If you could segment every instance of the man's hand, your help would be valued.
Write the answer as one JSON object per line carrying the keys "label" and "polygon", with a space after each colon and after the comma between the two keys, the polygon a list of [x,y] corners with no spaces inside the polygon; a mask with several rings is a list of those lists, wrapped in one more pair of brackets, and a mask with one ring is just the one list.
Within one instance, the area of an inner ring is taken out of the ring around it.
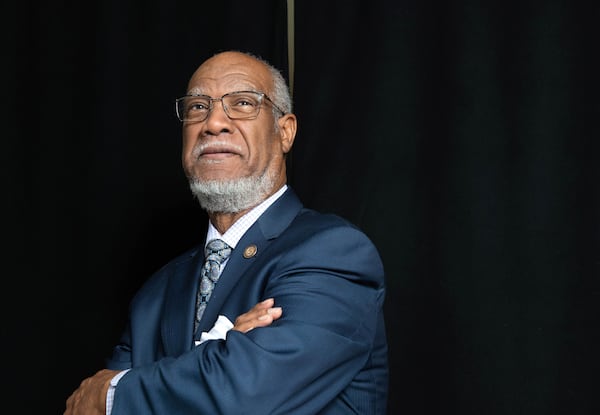
{"label": "man's hand", "polygon": [[281,307],[273,307],[274,303],[274,298],[269,298],[259,303],[247,312],[237,317],[232,330],[236,330],[245,333],[255,328],[268,326],[275,320],[281,317],[282,313]]}
{"label": "man's hand", "polygon": [[82,381],[78,389],[73,392],[66,402],[66,408],[64,415],[106,415],[106,396],[110,381],[119,371],[104,369],[99,371],[94,375]]}
{"label": "man's hand", "polygon": [[[78,389],[73,392],[66,402],[66,410],[63,415],[106,415],[106,397],[110,381],[119,371],[104,369],[99,371],[94,375],[82,381]],[[282,313],[281,307],[273,307],[274,303],[274,299],[270,298],[259,303],[250,310],[236,318],[233,329],[245,333],[255,328],[268,326],[275,320],[281,317]]]}

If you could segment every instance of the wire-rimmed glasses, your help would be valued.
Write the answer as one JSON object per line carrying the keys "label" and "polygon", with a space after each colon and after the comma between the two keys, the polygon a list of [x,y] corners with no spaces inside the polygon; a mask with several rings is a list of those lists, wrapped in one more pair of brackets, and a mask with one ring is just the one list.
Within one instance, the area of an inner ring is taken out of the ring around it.
{"label": "wire-rimmed glasses", "polygon": [[229,118],[233,120],[246,119],[253,119],[257,118],[264,99],[268,100],[274,107],[283,114],[285,114],[265,93],[254,91],[236,91],[225,94],[219,98],[215,98],[205,95],[196,95],[192,94],[176,99],[176,113],[179,120],[183,122],[201,122],[207,119],[213,108],[215,101],[221,101],[224,111]]}

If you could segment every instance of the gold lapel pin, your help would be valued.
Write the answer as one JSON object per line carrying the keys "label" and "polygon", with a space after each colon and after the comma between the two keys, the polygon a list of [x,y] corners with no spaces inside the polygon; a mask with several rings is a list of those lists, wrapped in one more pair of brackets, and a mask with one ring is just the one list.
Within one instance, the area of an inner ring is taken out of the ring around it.
{"label": "gold lapel pin", "polygon": [[247,259],[248,259],[256,255],[257,251],[257,246],[253,244],[251,244],[244,249],[243,253],[243,257]]}

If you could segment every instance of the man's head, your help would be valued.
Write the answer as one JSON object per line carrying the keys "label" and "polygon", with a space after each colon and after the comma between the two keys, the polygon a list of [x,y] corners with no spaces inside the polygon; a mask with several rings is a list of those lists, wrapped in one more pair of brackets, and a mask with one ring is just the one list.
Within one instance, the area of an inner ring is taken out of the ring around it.
{"label": "man's head", "polygon": [[[178,113],[183,120],[183,143],[182,162],[192,190],[207,211],[222,213],[238,213],[254,207],[281,187],[286,181],[285,157],[292,147],[296,131],[296,118],[291,112],[291,101],[284,79],[277,70],[261,59],[241,52],[222,52],[208,59],[198,68],[189,81],[187,96],[178,101]],[[228,95],[221,100],[224,95],[245,90],[242,94]]]}

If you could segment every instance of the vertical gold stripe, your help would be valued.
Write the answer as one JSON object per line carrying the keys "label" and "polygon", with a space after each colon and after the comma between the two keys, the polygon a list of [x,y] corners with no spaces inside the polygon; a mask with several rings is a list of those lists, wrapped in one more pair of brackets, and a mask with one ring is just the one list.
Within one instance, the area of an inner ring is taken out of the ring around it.
{"label": "vertical gold stripe", "polygon": [[294,57],[295,53],[294,48],[294,0],[287,0],[287,30],[288,52],[288,70],[289,84],[290,92],[293,98],[294,86]]}

